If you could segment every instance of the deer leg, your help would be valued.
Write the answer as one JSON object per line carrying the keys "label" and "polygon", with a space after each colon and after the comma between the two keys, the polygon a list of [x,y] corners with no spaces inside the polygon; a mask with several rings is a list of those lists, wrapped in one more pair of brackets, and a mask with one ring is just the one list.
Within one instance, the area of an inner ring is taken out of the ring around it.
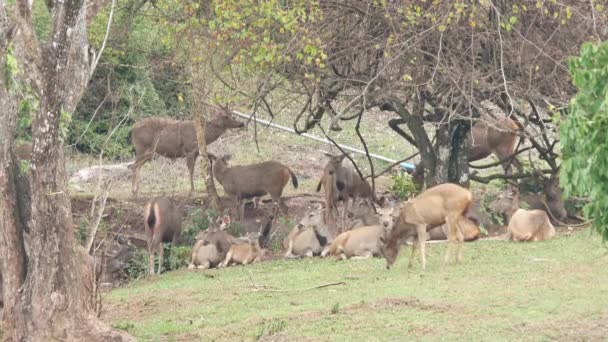
{"label": "deer leg", "polygon": [[198,269],[209,269],[211,265],[209,261],[207,259],[206,261],[201,264],[202,265],[197,266]]}
{"label": "deer leg", "polygon": [[148,264],[148,272],[150,275],[154,275],[154,248],[152,245],[152,243],[149,243],[148,246],[149,257]]}
{"label": "deer leg", "polygon": [[419,238],[415,238],[412,244],[412,249],[409,260],[408,264],[408,268],[412,268],[413,266],[413,262],[416,254],[418,242]]}
{"label": "deer leg", "polygon": [[164,257],[164,247],[162,241],[161,241],[158,246],[159,250],[159,262],[157,274],[159,274],[162,272]]}
{"label": "deer leg", "polygon": [[453,246],[456,242],[458,226],[457,225],[457,218],[455,221],[452,215],[448,215],[446,219],[446,223],[448,227],[448,245],[444,259],[444,264],[448,264],[450,259],[451,253]]}
{"label": "deer leg", "polygon": [[366,251],[359,256],[354,256],[350,259],[357,260],[362,260],[371,258],[373,256],[371,252],[369,251],[370,250]]}
{"label": "deer leg", "polygon": [[460,224],[459,220],[457,218],[456,222],[457,226],[456,235],[458,241],[457,250],[456,255],[457,253],[457,262],[460,263],[462,262],[462,248],[464,244],[464,233],[461,225]]}
{"label": "deer leg", "polygon": [[190,181],[190,185],[191,185],[188,197],[190,197],[194,191],[194,184],[193,179],[194,173],[194,169],[196,158],[195,154],[193,153],[187,156],[186,160],[189,173]]}
{"label": "deer leg", "polygon": [[149,160],[150,160],[154,153],[146,151],[141,154],[136,156],[136,160],[131,166],[133,172],[132,181],[132,193],[135,199],[138,197],[139,185],[139,171],[142,166]]}
{"label": "deer leg", "polygon": [[227,267],[232,257],[232,251],[229,251],[226,255],[225,259],[224,260],[220,265],[221,268]]}
{"label": "deer leg", "polygon": [[425,250],[426,240],[426,225],[418,225],[416,226],[417,234],[418,238],[417,236],[418,245],[420,250],[422,263],[422,269],[424,270],[426,267],[426,254]]}
{"label": "deer leg", "polygon": [[292,255],[293,245],[293,240],[291,239],[289,239],[288,246],[286,253],[283,255],[287,258],[288,258]]}

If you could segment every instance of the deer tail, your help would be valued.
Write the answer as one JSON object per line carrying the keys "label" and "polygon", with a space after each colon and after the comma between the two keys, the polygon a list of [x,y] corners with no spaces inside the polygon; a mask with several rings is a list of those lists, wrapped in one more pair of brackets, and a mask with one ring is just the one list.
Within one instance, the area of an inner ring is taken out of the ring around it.
{"label": "deer tail", "polygon": [[158,222],[158,205],[155,201],[151,201],[146,208],[145,216],[145,223],[146,229],[150,231],[153,235]]}
{"label": "deer tail", "polygon": [[290,170],[292,169],[288,169],[289,173],[290,173],[293,187],[296,189],[298,188],[298,181],[296,175]]}

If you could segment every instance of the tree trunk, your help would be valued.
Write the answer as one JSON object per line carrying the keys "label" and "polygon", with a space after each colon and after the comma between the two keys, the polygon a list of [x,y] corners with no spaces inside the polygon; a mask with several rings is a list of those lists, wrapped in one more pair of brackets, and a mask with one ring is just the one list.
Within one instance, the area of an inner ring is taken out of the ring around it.
{"label": "tree trunk", "polygon": [[199,158],[202,171],[204,178],[206,189],[208,202],[208,206],[217,212],[221,210],[219,198],[213,177],[211,164],[208,157],[207,146],[205,136],[206,125],[209,114],[208,106],[204,101],[207,97],[208,93],[205,88],[205,84],[201,73],[200,66],[197,64],[191,68],[192,72],[193,100],[192,117],[195,124],[199,146]]}
{"label": "tree trunk", "polygon": [[[20,179],[19,170],[12,148],[14,139],[17,112],[15,108],[16,98],[10,91],[7,81],[4,61],[0,61],[3,69],[0,75],[0,94],[1,116],[0,143],[3,147],[0,156],[0,219],[1,227],[0,255],[7,312],[4,316],[4,339],[10,341],[108,341],[129,339],[128,335],[111,331],[108,326],[99,321],[92,310],[90,298],[91,286],[86,281],[88,254],[82,254],[75,240],[70,201],[68,195],[62,141],[59,135],[59,126],[62,113],[72,111],[82,95],[89,75],[88,46],[84,21],[84,1],[67,0],[62,2],[51,3],[54,22],[49,45],[41,49],[34,37],[22,32],[31,32],[31,1],[17,1],[20,33],[14,37],[16,49],[22,67],[33,60],[35,64],[26,66],[38,72],[26,75],[37,88],[40,103],[32,124],[33,148],[29,178],[31,190],[31,208],[24,207],[27,188]],[[6,41],[0,54],[6,59]],[[2,24],[7,23],[6,16],[1,16]],[[28,220],[27,210],[32,209]]]}

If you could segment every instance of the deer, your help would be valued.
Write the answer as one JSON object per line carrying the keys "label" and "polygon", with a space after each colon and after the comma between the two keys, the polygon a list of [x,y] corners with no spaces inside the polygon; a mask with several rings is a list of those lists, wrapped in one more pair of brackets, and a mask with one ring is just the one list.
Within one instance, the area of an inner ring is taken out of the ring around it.
{"label": "deer", "polygon": [[190,269],[207,269],[219,266],[224,259],[233,244],[243,243],[236,238],[226,232],[225,230],[231,223],[229,215],[222,216],[224,217],[219,217],[216,223],[219,224],[219,227],[211,226],[206,230],[197,234],[197,241],[193,247],[192,252],[192,260],[188,267]]}
{"label": "deer", "polygon": [[159,255],[159,262],[157,274],[160,274],[162,269],[164,252],[163,247],[163,242],[171,242],[171,245],[174,246],[181,233],[181,214],[179,209],[175,203],[170,198],[164,197],[152,198],[145,206],[144,211],[144,225],[147,236],[147,243],[149,258],[148,273],[154,276],[154,258],[156,250]]}
{"label": "deer", "polygon": [[394,205],[386,205],[380,208],[375,211],[373,207],[363,202],[357,209],[353,211],[348,213],[349,218],[354,219],[350,225],[350,229],[366,226],[381,225],[387,225],[392,224],[392,217],[394,209]]}
{"label": "deer", "polygon": [[294,226],[283,243],[285,251],[284,256],[286,258],[311,257],[320,255],[331,238],[330,233],[322,231],[327,228],[323,220],[323,215],[324,209],[320,208],[316,208],[305,214],[305,215],[296,226]]}
{"label": "deer", "polygon": [[[141,167],[155,155],[160,155],[169,159],[186,158],[190,181],[190,189],[189,196],[194,190],[193,178],[195,162],[199,154],[199,147],[195,125],[193,121],[182,121],[156,117],[152,117],[135,122],[131,132],[131,139],[136,149],[136,158],[134,163],[128,167],[133,171],[132,189],[133,195],[137,199],[139,184],[138,174]],[[245,127],[243,123],[235,119],[230,115],[228,110],[223,110],[223,112],[217,111],[213,118],[206,123],[205,134],[205,141],[207,145],[211,144],[229,129]]]}
{"label": "deer", "polygon": [[343,201],[342,221],[344,226],[349,199],[353,198],[353,205],[359,198],[365,200],[373,206],[370,200],[375,203],[380,204],[380,203],[368,182],[360,177],[358,173],[350,166],[344,166],[343,161],[346,156],[345,154],[337,156],[327,153],[324,154],[330,159],[325,166],[323,174],[319,181],[316,191],[319,192],[323,186],[325,198],[326,208],[326,221],[328,224],[335,223],[334,216],[334,211],[337,212],[337,203]]}
{"label": "deer", "polygon": [[286,166],[276,161],[267,161],[255,164],[243,166],[229,166],[230,155],[219,157],[210,154],[209,157],[212,161],[212,168],[214,176],[222,186],[227,196],[231,198],[235,204],[238,219],[244,219],[244,199],[250,199],[254,197],[259,197],[269,194],[275,206],[273,216],[276,220],[279,208],[282,204],[281,199],[282,193],[290,178],[295,189],[298,189],[298,180],[294,173]]}
{"label": "deer", "polygon": [[[467,154],[469,162],[477,161],[485,158],[493,154],[497,158],[502,161],[502,165],[506,173],[509,173],[511,164],[518,170],[522,170],[521,163],[515,158],[510,158],[515,154],[515,150],[517,146],[517,132],[520,127],[511,119],[506,117],[497,120],[495,124],[489,124],[485,121],[479,120],[474,123],[467,138],[470,142],[470,147]],[[414,183],[421,189],[424,182],[424,168],[422,163],[418,163],[412,171],[408,170],[413,179]]]}
{"label": "deer", "polygon": [[520,201],[526,203],[529,209],[542,210],[547,212],[551,220],[555,224],[563,224],[562,222],[567,218],[568,214],[565,208],[562,191],[559,184],[559,180],[556,175],[552,175],[549,177],[542,177],[542,181],[543,193],[523,193],[519,195]]}
{"label": "deer", "polygon": [[233,244],[230,248],[224,260],[220,265],[220,267],[226,267],[235,264],[245,265],[263,260],[265,259],[268,253],[267,249],[261,247],[261,241],[267,240],[272,226],[269,221],[267,224],[263,225],[258,233],[251,236],[248,243],[237,244]]}
{"label": "deer", "polygon": [[472,201],[472,193],[467,189],[453,183],[446,183],[429,188],[416,197],[404,203],[399,210],[398,217],[382,249],[382,253],[387,262],[387,270],[394,263],[398,255],[401,244],[404,240],[413,237],[414,241],[409,261],[408,268],[411,268],[417,248],[421,251],[422,269],[426,268],[425,243],[427,230],[444,224],[448,225],[448,247],[444,259],[444,264],[448,264],[453,247],[457,239],[456,253],[458,262],[462,262],[462,245],[464,241],[463,231],[460,222],[460,218],[466,215]]}
{"label": "deer", "polygon": [[338,256],[339,259],[345,259],[349,258],[356,259],[367,259],[373,256],[382,256],[382,247],[385,241],[386,236],[391,229],[393,224],[393,208],[381,208],[380,224],[368,226],[358,227],[348,231],[343,232],[337,236],[327,248],[320,255],[324,257],[328,255]]}
{"label": "deer", "polygon": [[529,241],[534,242],[552,239],[555,235],[555,227],[552,225],[546,212],[542,210],[534,210],[518,209],[511,218],[508,225],[506,237],[507,240],[518,241]]}
{"label": "deer", "polygon": [[[463,217],[465,216],[459,218],[460,221],[459,224],[463,231],[464,239],[465,242],[469,242],[477,240],[479,237],[481,232],[479,227],[479,223],[471,217]],[[434,241],[442,240],[446,240],[449,235],[449,229],[446,223],[444,225],[430,229],[427,233],[428,240],[436,240]]]}

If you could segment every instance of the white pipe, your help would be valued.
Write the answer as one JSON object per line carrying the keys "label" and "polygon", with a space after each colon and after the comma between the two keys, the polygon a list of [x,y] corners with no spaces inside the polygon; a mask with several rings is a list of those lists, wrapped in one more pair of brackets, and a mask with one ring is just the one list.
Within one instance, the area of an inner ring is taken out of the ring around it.
{"label": "white pipe", "polygon": [[[269,121],[252,117],[251,115],[246,114],[236,111],[231,112],[240,117],[245,119],[252,120],[256,123],[261,124],[295,134],[297,134],[293,129],[284,126],[269,122]],[[303,133],[298,135],[320,142],[330,145],[334,145],[331,141],[325,138],[321,138],[311,134],[307,133]],[[342,149],[362,155],[366,155],[365,151],[341,144],[338,144]],[[369,153],[369,156],[373,158],[391,163],[395,163],[397,161],[375,154]],[[401,167],[409,168],[413,168],[413,165],[406,163],[402,163]]]}

